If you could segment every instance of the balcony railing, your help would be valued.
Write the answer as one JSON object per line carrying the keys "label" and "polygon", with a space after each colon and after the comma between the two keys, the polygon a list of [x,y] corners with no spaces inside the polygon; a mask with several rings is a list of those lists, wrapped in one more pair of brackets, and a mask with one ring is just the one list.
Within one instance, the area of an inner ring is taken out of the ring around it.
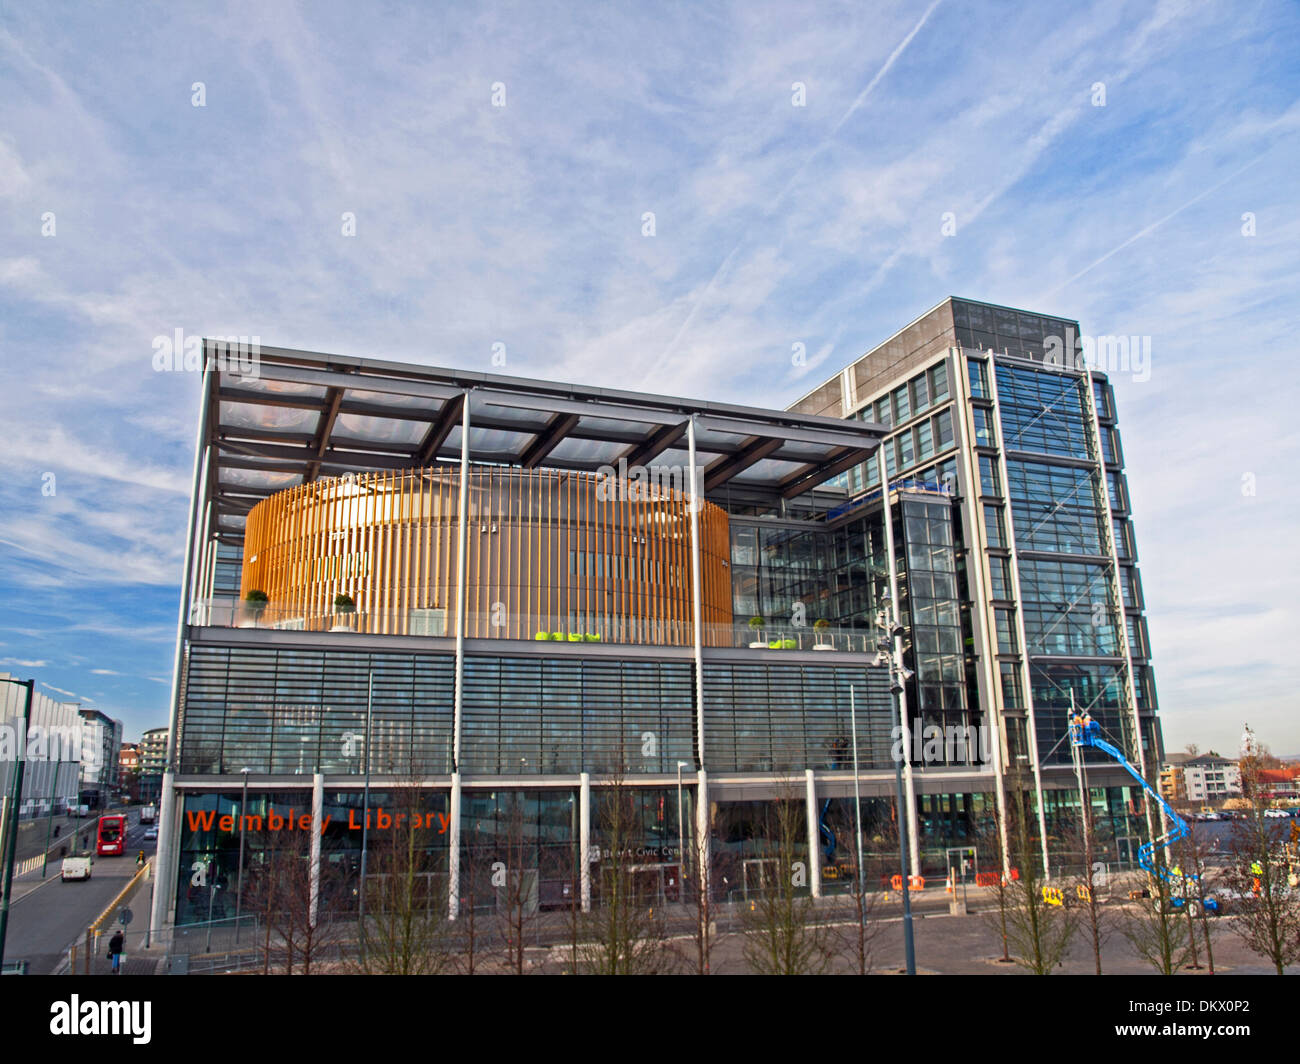
{"label": "balcony railing", "polygon": [[[236,628],[436,637],[455,637],[455,611],[440,609],[397,609],[310,613],[266,607],[258,608],[232,598],[217,598],[194,602],[189,624],[199,627]],[[627,644],[686,647],[694,644],[693,624],[688,620],[586,616],[563,624],[554,617],[525,616],[502,611],[468,612],[465,637],[480,639],[507,639],[574,644]],[[775,651],[804,650],[875,653],[875,635],[864,630],[771,624],[757,627],[739,623],[707,623],[702,626],[704,646]]]}

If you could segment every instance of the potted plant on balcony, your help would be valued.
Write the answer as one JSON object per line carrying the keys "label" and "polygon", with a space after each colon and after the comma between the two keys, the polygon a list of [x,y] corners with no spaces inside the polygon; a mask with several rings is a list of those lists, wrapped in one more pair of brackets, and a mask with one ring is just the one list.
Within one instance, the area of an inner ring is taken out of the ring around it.
{"label": "potted plant on balcony", "polygon": [[352,630],[351,615],[355,613],[356,607],[354,600],[346,594],[337,594],[333,604],[335,616],[339,618],[331,627],[330,631],[347,631]]}
{"label": "potted plant on balcony", "polygon": [[259,589],[251,589],[244,596],[244,603],[246,614],[255,626],[268,605],[269,597],[266,592]]}
{"label": "potted plant on balcony", "polygon": [[[748,625],[750,629],[754,632],[756,637],[766,625],[765,618],[756,615],[750,618]],[[750,642],[749,648],[761,649],[766,648],[768,644],[760,638],[756,638],[756,640]]]}
{"label": "potted plant on balcony", "polygon": [[827,651],[835,649],[833,644],[826,641],[829,634],[830,622],[824,618],[816,621],[813,626],[815,635],[818,641],[815,642],[812,649],[819,651]]}

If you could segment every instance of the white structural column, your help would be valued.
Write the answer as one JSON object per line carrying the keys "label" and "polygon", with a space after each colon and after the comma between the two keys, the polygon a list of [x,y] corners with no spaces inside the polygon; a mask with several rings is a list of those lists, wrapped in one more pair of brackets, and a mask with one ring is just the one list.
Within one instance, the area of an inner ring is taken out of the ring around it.
{"label": "white structural column", "polygon": [[822,895],[819,850],[819,817],[818,813],[815,777],[813,769],[805,769],[809,876],[809,884],[811,896],[819,899]]}
{"label": "white structural column", "polygon": [[[324,789],[324,775],[317,771],[313,776],[312,803],[312,835],[310,847],[310,887],[309,926],[314,928],[317,923],[319,906],[321,867],[321,852],[323,821]],[[241,818],[244,813],[241,807]]]}
{"label": "white structural column", "polygon": [[1002,423],[997,378],[997,357],[990,352],[988,367],[989,394],[993,405],[998,470],[1005,502],[1003,513],[1008,544],[1011,579],[1016,595],[1016,622],[1022,666],[1022,679],[1028,727],[1028,739],[1032,754],[1032,762],[1040,838],[1040,848],[1044,874],[1050,880],[1051,874],[1040,758],[1027,636],[1024,621],[1023,601],[1018,565],[1018,552],[1008,470],[1005,456],[1006,442]]}
{"label": "white structural column", "polygon": [[582,912],[589,912],[591,907],[591,877],[590,873],[591,825],[590,806],[591,800],[590,777],[589,772],[581,772],[580,777],[579,834],[580,902]]}
{"label": "white structural column", "polygon": [[159,833],[154,865],[155,878],[150,916],[150,936],[159,936],[167,921],[171,898],[175,895],[176,876],[177,870],[172,867],[179,858],[179,804],[182,797],[176,793],[173,771],[165,771],[162,780],[158,819]]}
{"label": "white structural column", "polygon": [[[902,744],[902,763],[905,786],[906,815],[911,870],[913,875],[921,875],[915,792],[911,756],[913,748],[905,685],[897,697]],[[891,608],[888,612],[895,625],[902,624],[898,614],[899,595],[895,543],[893,534],[891,492],[883,444],[877,451],[881,485]],[[902,665],[901,638],[895,638],[891,635],[890,640],[893,645],[894,671],[900,682]]]}
{"label": "white structural column", "polygon": [[468,483],[470,427],[470,392],[465,392],[463,396],[458,508],[457,585],[455,610],[456,628],[452,749],[451,818],[448,875],[448,911],[450,919],[455,920],[459,913],[461,767],[461,746],[464,686],[464,636],[466,624],[467,591],[466,584],[468,537]]}
{"label": "white structural column", "polygon": [[701,555],[699,537],[699,512],[702,506],[696,456],[695,419],[693,415],[687,423],[690,496],[689,503],[690,521],[694,666],[695,670],[697,765],[701,771],[705,765],[704,701],[702,642],[702,604]]}
{"label": "white structural column", "polygon": [[[1086,389],[1091,448],[1096,462],[1098,499],[1105,513],[1103,533],[1111,577],[1110,592],[1116,613],[1115,621],[1120,649],[1124,659],[1124,695],[1128,703],[1133,729],[1134,760],[1143,779],[1148,779],[1145,752],[1143,748],[1141,721],[1136,699],[1136,678],[1127,624],[1127,608],[1123,599],[1119,560],[1114,535],[1114,517],[1106,475],[1106,465],[1101,445],[1100,424],[1091,370],[1084,365],[1082,385]],[[1155,837],[1151,803],[1144,794],[1143,799],[1149,841],[1154,843]],[[1168,822],[1164,809],[1160,808],[1161,835],[1168,831]]]}
{"label": "white structural column", "polygon": [[462,787],[460,772],[452,772],[449,801],[448,862],[448,911],[449,919],[454,920],[459,916],[459,895]]}
{"label": "white structural column", "polygon": [[162,814],[156,863],[157,876],[151,914],[151,930],[156,935],[164,925],[175,886],[175,870],[170,866],[176,859],[178,839],[174,838],[180,819],[174,816],[175,824],[166,817],[175,803],[172,793],[179,727],[180,688],[195,569],[197,524],[200,512],[206,508],[206,445],[210,408],[209,393],[216,379],[211,366],[207,364],[205,351],[205,364],[200,386],[200,407],[197,427],[181,591],[178,614],[170,703],[170,720],[162,795]]}
{"label": "white structural column", "polygon": [[[209,541],[209,522],[212,509],[211,500],[206,500],[202,508],[202,519],[199,537],[196,543],[195,588],[190,598],[210,599],[209,580],[209,560],[211,556],[211,545]],[[210,607],[202,612],[202,620],[196,623],[210,624],[211,612]],[[191,605],[187,621],[194,622],[194,612]]]}
{"label": "white structural column", "polygon": [[1146,759],[1142,741],[1141,722],[1136,700],[1136,685],[1131,646],[1128,638],[1127,611],[1123,598],[1119,559],[1114,538],[1114,514],[1110,499],[1104,456],[1101,446],[1099,414],[1096,403],[1091,371],[1086,369],[1080,385],[1086,390],[1091,445],[1096,463],[1098,501],[1105,514],[1103,534],[1107,550],[1108,568],[1111,576],[1109,592],[1113,600],[1116,613],[1115,620],[1119,644],[1125,663],[1125,676],[1124,691],[1134,731],[1134,760],[1141,774],[1146,778]]}
{"label": "white structural column", "polygon": [[458,774],[461,770],[462,713],[464,689],[464,637],[466,622],[467,592],[466,583],[468,542],[468,512],[469,492],[468,488],[470,421],[470,394],[466,392],[463,400],[461,434],[461,450],[459,480],[457,565],[456,632],[454,691],[453,756],[452,771]]}
{"label": "white structural column", "polygon": [[959,485],[966,525],[968,556],[967,573],[973,584],[973,600],[979,606],[972,610],[972,633],[977,643],[981,702],[988,707],[985,716],[992,729],[992,751],[995,801],[1004,880],[1010,881],[1010,865],[1004,780],[1005,763],[1003,759],[1006,734],[992,614],[988,567],[989,552],[980,501],[981,485],[972,439],[969,368],[961,348],[953,348],[948,380],[956,383],[955,421],[964,487]]}

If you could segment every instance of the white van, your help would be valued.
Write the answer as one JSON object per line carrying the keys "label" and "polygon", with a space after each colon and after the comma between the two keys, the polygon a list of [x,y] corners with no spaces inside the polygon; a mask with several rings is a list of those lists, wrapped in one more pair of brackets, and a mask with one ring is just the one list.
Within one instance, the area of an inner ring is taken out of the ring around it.
{"label": "white van", "polygon": [[61,881],[67,881],[71,879],[80,879],[89,880],[91,876],[91,859],[88,855],[80,857],[65,857],[62,862],[61,869]]}

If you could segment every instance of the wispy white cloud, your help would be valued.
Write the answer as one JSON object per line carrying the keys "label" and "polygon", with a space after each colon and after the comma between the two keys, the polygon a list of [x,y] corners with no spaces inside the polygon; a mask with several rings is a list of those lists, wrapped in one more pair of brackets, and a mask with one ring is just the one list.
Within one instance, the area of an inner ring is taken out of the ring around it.
{"label": "wispy white cloud", "polygon": [[[783,406],[949,293],[1079,317],[1088,331],[1152,336],[1151,380],[1115,379],[1166,730],[1175,741],[1226,742],[1248,712],[1300,752],[1300,718],[1281,678],[1300,598],[1293,539],[1297,381],[1288,356],[1300,263],[1293,176],[1300,161],[1300,78],[1287,60],[1300,15],[1281,0],[1251,6],[1098,0],[1085,6],[1004,8],[895,0],[881,4],[594,7],[581,14],[517,3],[397,13],[367,22],[345,4],[85,10],[68,26],[36,7],[8,11],[0,37],[0,391],[0,624],[21,659],[114,663],[104,699],[134,707],[139,731],[164,717],[176,601],[190,480],[197,379],[151,368],[152,338],[176,330],[257,335],[266,343],[492,371],[492,344],[507,344],[506,372]],[[192,82],[206,83],[207,107],[189,106]],[[357,236],[341,235],[342,212],[356,213]],[[491,106],[492,83],[506,85],[507,106]],[[44,212],[57,216],[57,236],[40,235]],[[167,56],[164,80],[140,56]],[[1106,84],[1106,107],[1092,106],[1093,83]],[[1257,476],[1257,495],[1241,495],[1242,474]],[[655,212],[656,235],[641,236],[644,212]],[[1240,234],[1245,212],[1256,216],[1256,237]],[[806,107],[793,106],[792,83],[806,86]]]}

